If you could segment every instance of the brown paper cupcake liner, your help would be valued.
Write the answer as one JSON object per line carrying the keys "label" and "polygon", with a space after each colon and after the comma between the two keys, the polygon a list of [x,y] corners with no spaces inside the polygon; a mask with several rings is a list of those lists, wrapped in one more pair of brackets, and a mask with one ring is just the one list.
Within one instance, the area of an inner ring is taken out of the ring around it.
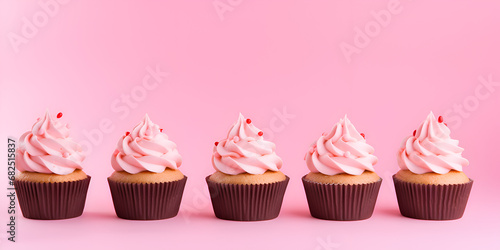
{"label": "brown paper cupcake liner", "polygon": [[305,175],[302,179],[308,203],[311,216],[316,218],[328,220],[347,221],[369,219],[372,215],[382,181],[382,179],[376,182],[364,184],[325,184],[307,180]]}
{"label": "brown paper cupcake liner", "polygon": [[123,183],[114,181],[108,178],[109,185],[116,214],[120,218],[134,220],[157,220],[170,218],[176,216],[178,213],[185,185],[187,180],[186,176],[181,180],[159,183]]}
{"label": "brown paper cupcake liner", "polygon": [[210,180],[208,175],[206,179],[210,193],[213,209],[216,217],[221,219],[239,221],[257,221],[274,219],[279,215],[281,208],[285,191],[290,178],[287,175],[285,180],[279,182],[264,184],[234,184],[218,183]]}
{"label": "brown paper cupcake liner", "polygon": [[394,174],[393,178],[399,207],[400,211],[403,216],[417,219],[432,220],[452,220],[461,218],[463,216],[468,199],[473,183],[471,178],[469,182],[462,184],[436,185],[411,183],[398,180]]}
{"label": "brown paper cupcake liner", "polygon": [[87,175],[87,178],[82,180],[66,182],[49,183],[22,181],[15,180],[14,182],[15,188],[22,213],[24,217],[32,219],[51,220],[73,218],[82,215],[84,208],[88,189],[91,177]]}

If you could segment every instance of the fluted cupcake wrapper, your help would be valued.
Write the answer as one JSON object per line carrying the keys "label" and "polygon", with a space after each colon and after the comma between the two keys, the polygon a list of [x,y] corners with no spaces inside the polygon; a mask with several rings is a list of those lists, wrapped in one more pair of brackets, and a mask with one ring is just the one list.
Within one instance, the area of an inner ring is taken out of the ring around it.
{"label": "fluted cupcake wrapper", "polygon": [[302,179],[311,216],[316,218],[328,220],[347,221],[368,219],[372,216],[382,181],[382,179],[376,182],[364,184],[327,184],[319,183],[307,180],[305,175]]}
{"label": "fluted cupcake wrapper", "polygon": [[116,214],[120,218],[134,220],[157,220],[170,218],[176,216],[178,213],[185,185],[187,180],[185,175],[183,179],[175,181],[158,183],[124,183],[114,181],[108,178],[109,185]]}
{"label": "fluted cupcake wrapper", "polygon": [[14,182],[15,188],[22,213],[24,217],[32,219],[48,220],[65,219],[77,217],[82,215],[84,208],[88,189],[91,177],[88,175],[86,179],[75,181],[50,183],[22,181],[16,180]]}
{"label": "fluted cupcake wrapper", "polygon": [[279,182],[264,184],[234,184],[218,183],[210,180],[208,175],[206,178],[212,202],[213,209],[216,217],[222,219],[238,221],[257,221],[274,219],[279,215],[287,185],[289,181],[288,175],[285,180]]}
{"label": "fluted cupcake wrapper", "polygon": [[400,211],[403,216],[417,219],[432,220],[452,220],[461,218],[463,216],[468,199],[473,183],[471,178],[469,182],[462,184],[447,184],[443,185],[421,184],[406,182],[397,179],[394,174],[393,178],[399,207]]}

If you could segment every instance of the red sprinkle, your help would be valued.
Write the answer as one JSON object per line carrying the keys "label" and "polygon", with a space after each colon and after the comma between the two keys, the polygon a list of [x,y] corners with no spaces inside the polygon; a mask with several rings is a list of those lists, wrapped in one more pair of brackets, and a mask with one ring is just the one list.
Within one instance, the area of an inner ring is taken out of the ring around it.
{"label": "red sprinkle", "polygon": [[259,134],[257,135],[262,136],[263,135],[263,131],[261,131],[257,133]]}
{"label": "red sprinkle", "polygon": [[417,135],[416,134],[416,130],[413,131],[413,136]]}
{"label": "red sprinkle", "polygon": [[127,136],[131,133],[127,131],[125,134]]}
{"label": "red sprinkle", "polygon": [[447,123],[444,123],[444,125],[448,126]]}
{"label": "red sprinkle", "polygon": [[214,146],[218,146],[219,142],[216,141],[214,144],[216,145]]}
{"label": "red sprinkle", "polygon": [[57,118],[61,118],[63,114],[60,112],[57,114]]}
{"label": "red sprinkle", "polygon": [[364,138],[365,138],[365,134],[364,133],[360,133],[360,135]]}
{"label": "red sprinkle", "polygon": [[441,116],[438,117],[438,122],[441,123],[443,122],[443,117]]}
{"label": "red sprinkle", "polygon": [[246,119],[246,123],[249,124],[251,123],[251,119]]}
{"label": "red sprinkle", "polygon": [[160,128],[160,132],[164,131],[162,130],[164,129]]}

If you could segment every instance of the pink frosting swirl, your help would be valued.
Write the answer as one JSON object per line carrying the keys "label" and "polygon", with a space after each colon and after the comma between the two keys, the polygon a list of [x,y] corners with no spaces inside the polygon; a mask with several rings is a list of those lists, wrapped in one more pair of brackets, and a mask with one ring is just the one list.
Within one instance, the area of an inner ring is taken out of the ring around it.
{"label": "pink frosting swirl", "polygon": [[166,168],[177,169],[181,165],[182,159],[177,149],[177,145],[173,142],[169,140],[167,135],[162,132],[158,125],[154,124],[146,114],[141,122],[134,128],[132,132],[122,136],[117,145],[117,147],[112,156],[111,161],[113,169],[117,171],[125,171],[131,174],[135,174],[144,171],[148,171],[156,173],[162,173]]}
{"label": "pink frosting swirl", "polygon": [[374,151],[373,147],[366,143],[365,139],[355,128],[346,116],[336,124],[329,133],[324,133],[316,142],[312,144],[309,150],[305,157],[306,163],[310,171],[315,173],[319,172],[326,175],[334,175],[344,173],[355,175],[360,175],[366,170],[374,172],[373,165],[377,163],[378,159],[373,155]]}
{"label": "pink frosting swirl", "polygon": [[416,174],[421,174],[433,172],[440,174],[446,174],[451,170],[462,171],[463,167],[469,164],[468,160],[461,156],[464,149],[458,146],[458,140],[450,139],[450,130],[442,121],[442,117],[437,121],[432,111],[426,119],[414,133],[414,135],[406,138],[403,143],[398,153],[398,163],[401,169],[410,171]]}
{"label": "pink frosting swirl", "polygon": [[18,170],[23,171],[63,175],[71,174],[75,169],[82,169],[81,164],[85,157],[82,151],[81,146],[69,138],[69,130],[67,125],[60,123],[58,119],[52,119],[48,111],[42,118],[38,118],[36,123],[33,125],[32,130],[25,133],[19,138],[19,146],[16,152],[16,166]]}
{"label": "pink frosting swirl", "polygon": [[235,175],[243,173],[256,174],[262,174],[269,170],[278,172],[282,165],[282,159],[275,154],[275,144],[263,139],[263,132],[254,126],[250,119],[245,119],[240,113],[238,119],[229,132],[226,139],[217,142],[213,150],[212,162],[215,169],[229,175]]}

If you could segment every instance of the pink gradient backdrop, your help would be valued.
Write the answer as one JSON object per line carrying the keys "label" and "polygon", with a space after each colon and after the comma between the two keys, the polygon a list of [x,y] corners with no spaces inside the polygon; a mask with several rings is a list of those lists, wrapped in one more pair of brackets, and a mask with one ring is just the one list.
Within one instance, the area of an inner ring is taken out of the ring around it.
{"label": "pink gradient backdrop", "polygon": [[[500,234],[499,166],[498,159],[500,87],[483,88],[478,78],[482,76],[500,82],[499,1],[399,1],[398,13],[348,62],[339,46],[344,42],[353,45],[356,27],[363,29],[375,20],[371,13],[388,9],[389,0],[365,1],[237,1],[220,19],[212,1],[71,1],[63,5],[34,36],[19,46],[17,54],[8,37],[13,33],[21,34],[24,17],[31,19],[44,9],[34,1],[0,1],[0,68],[2,133],[1,154],[4,158],[6,136],[21,136],[47,108],[53,113],[64,112],[63,120],[72,126],[72,138],[86,141],[85,132],[97,129],[102,119],[109,119],[113,125],[112,131],[105,134],[84,162],[85,172],[93,176],[83,217],[61,221],[37,221],[18,218],[17,243],[7,242],[2,225],[0,240],[1,249],[45,249],[52,245],[62,249],[87,249],[91,246],[121,248],[166,247],[170,248],[267,249],[274,247],[285,249],[385,249],[456,248],[499,249],[500,243],[493,239]],[[222,221],[214,218],[204,177],[213,172],[210,161],[213,142],[224,137],[240,111],[261,128],[270,128],[277,117],[274,111],[284,109],[295,116],[284,126],[275,127],[273,139],[284,162],[282,171],[291,177],[280,217],[272,221],[248,223]],[[417,127],[430,110],[450,121],[455,118],[451,136],[459,140],[471,165],[464,170],[475,182],[465,215],[461,220],[444,222],[420,221],[399,216],[391,177],[398,169],[395,154],[403,139]],[[310,218],[300,178],[308,171],[302,158],[309,145],[346,113],[359,131],[365,133],[379,160],[375,168],[384,181],[373,217],[367,221],[351,222],[322,221]],[[120,135],[135,126],[146,112],[177,143],[184,160],[181,170],[189,177],[179,216],[168,220],[148,222],[126,221],[115,217],[106,177],[111,175],[110,156]],[[138,88],[150,65],[170,74],[125,116],[110,107],[114,104],[124,108],[120,98]],[[453,111],[453,105],[465,103],[469,108],[467,116]],[[7,220],[3,201],[0,219],[3,226]],[[4,188],[6,178],[2,176],[0,184]]]}

